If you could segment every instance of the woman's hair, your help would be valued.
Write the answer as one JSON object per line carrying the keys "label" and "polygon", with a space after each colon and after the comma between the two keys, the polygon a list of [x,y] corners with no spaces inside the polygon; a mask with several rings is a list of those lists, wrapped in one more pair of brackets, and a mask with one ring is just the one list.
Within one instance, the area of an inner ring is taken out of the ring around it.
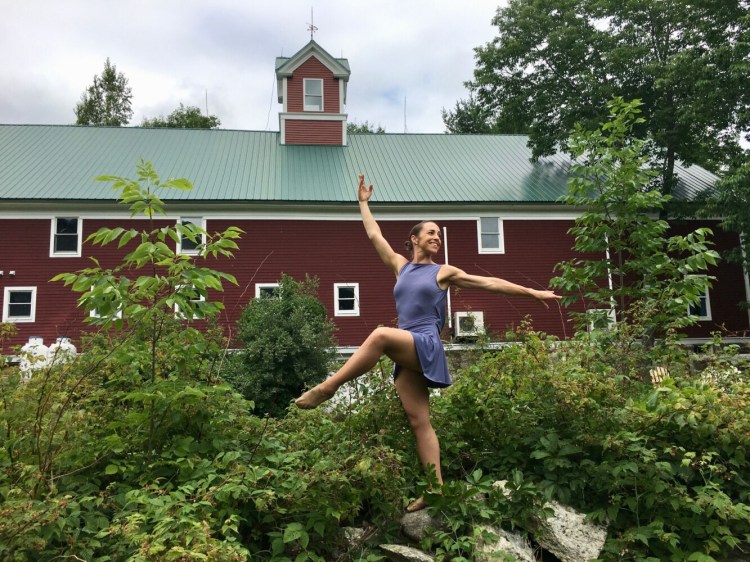
{"label": "woman's hair", "polygon": [[434,221],[422,221],[412,227],[409,234],[409,238],[404,244],[405,248],[410,252],[413,252],[413,245],[411,241],[411,236],[418,236],[426,223]]}

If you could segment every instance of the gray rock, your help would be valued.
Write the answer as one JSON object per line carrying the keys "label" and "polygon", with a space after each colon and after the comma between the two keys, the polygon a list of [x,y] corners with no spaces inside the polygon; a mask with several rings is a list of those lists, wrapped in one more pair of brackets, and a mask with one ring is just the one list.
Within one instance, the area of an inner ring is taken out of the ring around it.
{"label": "gray rock", "polygon": [[415,542],[419,542],[426,536],[429,529],[440,529],[444,527],[441,521],[432,517],[427,509],[405,514],[400,521],[402,530],[405,536]]}
{"label": "gray rock", "polygon": [[415,548],[402,545],[392,544],[385,544],[380,545],[380,549],[384,551],[388,560],[392,562],[434,562],[434,557],[431,556]]}
{"label": "gray rock", "polygon": [[503,554],[512,556],[519,562],[535,562],[534,552],[526,539],[521,536],[497,527],[482,526],[477,529],[484,531],[489,531],[497,537],[496,541],[490,542],[481,541],[477,546],[476,553],[477,562],[490,562],[500,560],[499,555]]}

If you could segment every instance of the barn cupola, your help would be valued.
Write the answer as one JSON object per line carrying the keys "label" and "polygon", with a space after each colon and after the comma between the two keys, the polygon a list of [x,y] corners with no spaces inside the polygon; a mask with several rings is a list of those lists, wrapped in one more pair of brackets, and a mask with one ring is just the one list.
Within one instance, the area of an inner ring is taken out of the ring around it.
{"label": "barn cupola", "polygon": [[350,72],[347,59],[333,57],[318,45],[313,39],[308,44],[291,57],[280,57],[276,59],[276,69],[278,100],[283,106],[279,116],[279,121],[281,144],[346,145],[347,116],[344,112],[347,87]]}

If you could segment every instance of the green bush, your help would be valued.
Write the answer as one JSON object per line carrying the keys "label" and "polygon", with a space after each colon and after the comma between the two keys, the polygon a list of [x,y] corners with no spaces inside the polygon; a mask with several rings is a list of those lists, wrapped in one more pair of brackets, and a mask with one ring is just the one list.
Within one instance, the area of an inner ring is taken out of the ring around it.
{"label": "green bush", "polygon": [[604,556],[606,560],[707,560],[750,538],[750,462],[745,455],[750,441],[750,387],[742,370],[735,367],[736,381],[728,387],[724,377],[715,382],[690,375],[685,351],[670,349],[671,376],[658,387],[641,379],[642,367],[623,370],[589,341],[550,342],[542,335],[527,331],[519,345],[488,353],[479,362],[464,371],[434,409],[448,476],[464,478],[467,472],[478,469],[506,480],[517,470],[546,497],[571,505],[608,524],[610,532]]}
{"label": "green bush", "polygon": [[245,307],[237,324],[238,339],[244,346],[229,357],[222,375],[244,396],[255,403],[256,413],[263,415],[267,414],[277,417],[284,415],[291,400],[299,395],[305,387],[320,383],[326,376],[335,350],[334,324],[328,319],[326,309],[317,297],[317,280],[309,277],[300,283],[285,274],[272,295],[254,299]]}

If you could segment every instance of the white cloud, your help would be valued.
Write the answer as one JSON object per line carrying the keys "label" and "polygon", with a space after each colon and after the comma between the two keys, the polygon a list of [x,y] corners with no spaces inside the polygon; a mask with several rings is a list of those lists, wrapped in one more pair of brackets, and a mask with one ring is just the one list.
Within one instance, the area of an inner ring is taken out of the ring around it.
{"label": "white cloud", "polygon": [[[67,124],[75,122],[74,108],[82,93],[102,69],[107,57],[127,78],[132,89],[134,114],[131,125],[137,125],[145,118],[169,113],[181,103],[205,108],[207,93],[209,113],[219,116],[225,129],[278,130],[278,105],[275,92],[274,60],[278,55],[290,56],[309,41],[310,3],[297,0],[256,1],[144,0],[26,0],[19,2],[4,1],[0,32],[0,45],[5,61],[0,79],[0,123]],[[348,58],[351,68],[347,110],[351,120],[382,125],[389,132],[403,132],[405,120],[409,133],[443,132],[441,113],[467,94],[462,82],[471,79],[474,66],[473,49],[491,40],[497,31],[490,23],[499,4],[497,0],[411,0],[377,0],[369,2],[350,0],[325,0],[314,5],[315,40],[334,56]]]}

